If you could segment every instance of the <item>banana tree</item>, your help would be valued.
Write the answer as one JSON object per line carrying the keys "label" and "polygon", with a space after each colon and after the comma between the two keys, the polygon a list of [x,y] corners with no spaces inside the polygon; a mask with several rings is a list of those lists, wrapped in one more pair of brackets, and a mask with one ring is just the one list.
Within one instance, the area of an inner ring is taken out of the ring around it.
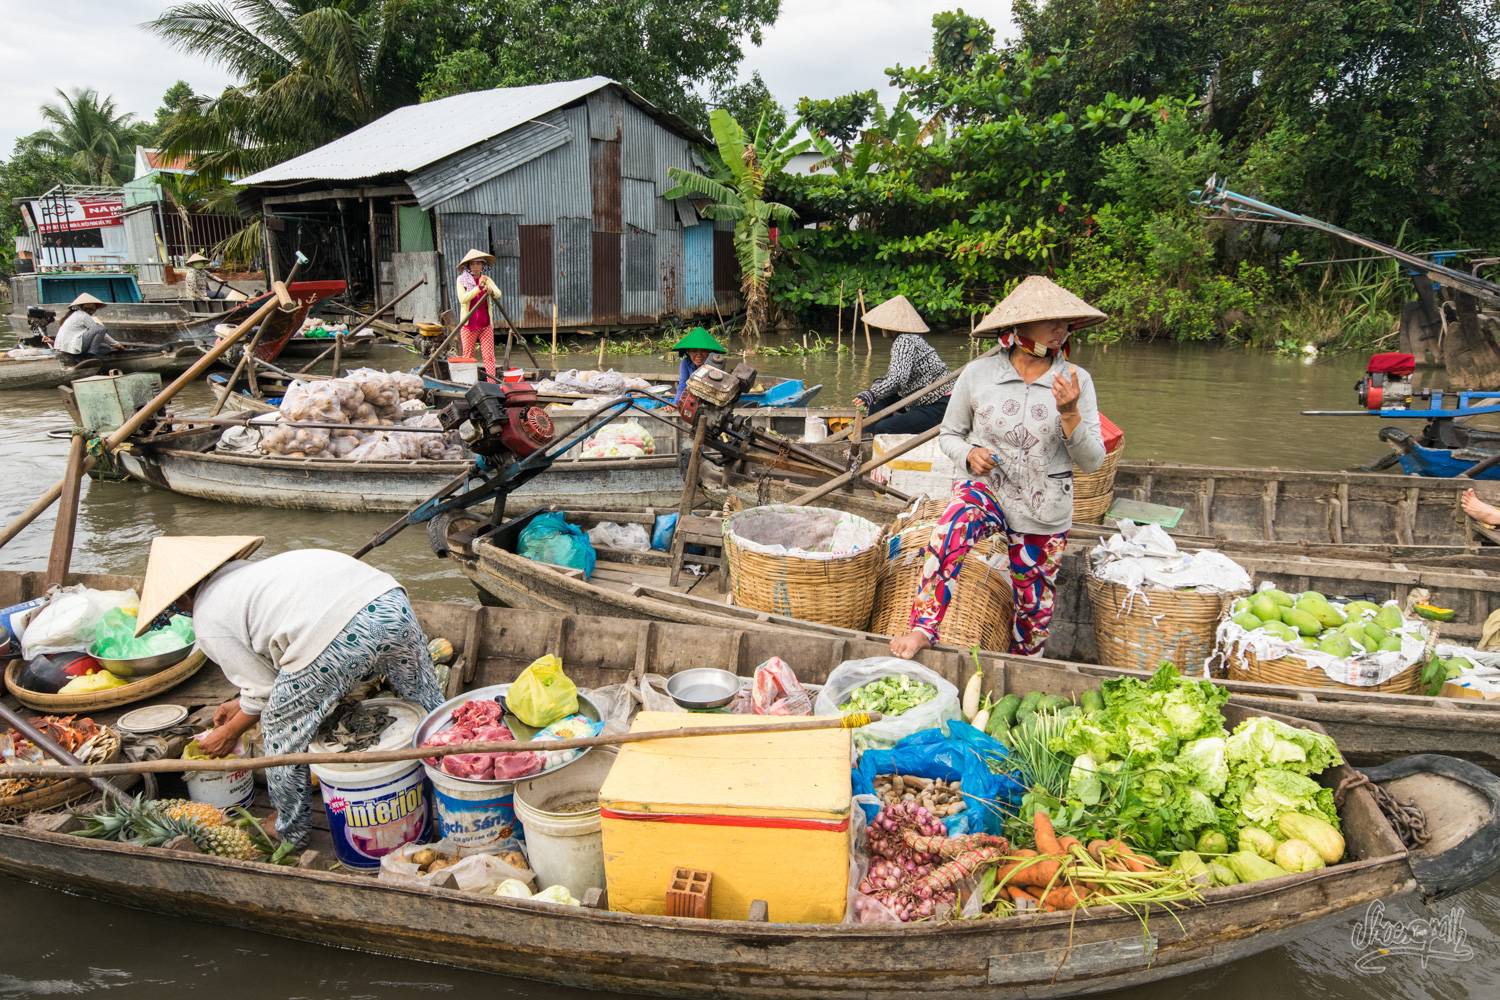
{"label": "banana tree", "polygon": [[727,110],[717,109],[710,114],[710,128],[716,148],[704,151],[709,172],[705,173],[670,167],[667,175],[675,185],[662,196],[668,199],[689,198],[707,202],[697,209],[706,219],[734,222],[734,248],[740,269],[748,335],[757,336],[765,323],[774,264],[771,229],[790,223],[797,215],[789,206],[766,199],[766,178],[782,172],[791,158],[811,147],[809,139],[795,141],[796,126],[771,136],[764,113],[752,138]]}

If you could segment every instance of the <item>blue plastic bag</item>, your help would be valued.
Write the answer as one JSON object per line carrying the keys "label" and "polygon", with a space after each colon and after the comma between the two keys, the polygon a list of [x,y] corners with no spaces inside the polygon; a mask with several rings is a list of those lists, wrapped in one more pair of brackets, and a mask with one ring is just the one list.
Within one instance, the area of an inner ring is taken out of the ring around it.
{"label": "blue plastic bag", "polygon": [[654,550],[666,552],[671,550],[672,541],[679,515],[675,513],[657,515],[654,521],[651,540],[651,546]]}
{"label": "blue plastic bag", "polygon": [[902,774],[960,782],[968,808],[943,820],[950,836],[981,832],[1000,834],[1006,817],[1006,806],[1017,806],[1025,789],[1010,776],[993,772],[991,762],[1000,768],[1008,758],[1005,746],[964,721],[949,721],[946,732],[937,728],[925,729],[905,737],[889,749],[864,751],[852,773],[852,789],[868,820],[873,820],[881,808],[874,796],[874,778],[880,774]]}
{"label": "blue plastic bag", "polygon": [[585,533],[578,527],[568,522],[561,512],[546,512],[535,517],[519,534],[517,553],[527,559],[581,570],[586,579],[591,578],[596,562],[596,553]]}

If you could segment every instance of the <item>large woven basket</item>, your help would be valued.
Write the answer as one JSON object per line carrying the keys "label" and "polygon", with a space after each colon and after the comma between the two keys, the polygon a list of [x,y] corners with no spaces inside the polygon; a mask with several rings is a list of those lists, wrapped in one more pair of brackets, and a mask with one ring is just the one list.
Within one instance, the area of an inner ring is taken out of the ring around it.
{"label": "large woven basket", "polygon": [[20,660],[11,661],[4,674],[5,688],[23,705],[38,711],[54,714],[67,714],[96,712],[125,705],[163,693],[195,674],[206,661],[205,653],[195,648],[186,658],[165,670],[135,680],[125,685],[87,694],[50,694],[34,691],[20,686],[19,677],[24,665]]}
{"label": "large woven basket", "polygon": [[1092,608],[1094,629],[1100,663],[1117,668],[1153,671],[1166,659],[1186,673],[1199,671],[1215,649],[1217,625],[1225,610],[1239,594],[1220,594],[1150,588],[1133,593],[1124,585],[1102,580],[1091,574],[1085,580]]}
{"label": "large woven basket", "polygon": [[[732,515],[723,520],[724,553],[730,573],[734,602],[743,607],[846,628],[863,629],[870,619],[883,550],[878,526],[848,513],[821,508],[774,505],[751,508]],[[849,517],[869,529],[873,542],[852,554],[820,558],[790,554],[774,555],[745,546],[744,541],[758,542],[757,529],[769,515],[806,516],[810,524]]]}
{"label": "large woven basket", "polygon": [[[59,807],[92,793],[94,789],[92,784],[85,778],[71,778],[36,782],[33,787],[18,794],[0,796],[0,822],[6,822],[34,812]],[[89,763],[96,764],[112,763],[119,759],[121,748],[121,739],[116,731],[106,726],[101,726],[101,752],[90,756]]]}
{"label": "large woven basket", "polygon": [[1421,663],[1416,663],[1376,685],[1366,686],[1345,684],[1331,678],[1321,670],[1294,654],[1267,660],[1259,659],[1251,648],[1223,649],[1223,669],[1227,680],[1240,680],[1293,687],[1330,689],[1345,692],[1371,692],[1401,694],[1421,694]]}
{"label": "large woven basket", "polygon": [[1101,467],[1093,473],[1082,473],[1075,466],[1073,481],[1074,523],[1099,524],[1113,502],[1115,478],[1124,446],[1123,437],[1115,450],[1107,454]]}
{"label": "large woven basket", "polygon": [[[977,543],[963,562],[952,598],[940,628],[941,642],[961,647],[979,646],[987,650],[1004,650],[1009,647],[1013,608],[1007,549],[1003,536],[992,536]],[[881,569],[870,631],[884,635],[902,635],[910,629],[910,614],[932,530],[947,506],[948,500],[922,501],[911,514],[892,525]],[[988,564],[992,558],[998,559],[1000,569]]]}

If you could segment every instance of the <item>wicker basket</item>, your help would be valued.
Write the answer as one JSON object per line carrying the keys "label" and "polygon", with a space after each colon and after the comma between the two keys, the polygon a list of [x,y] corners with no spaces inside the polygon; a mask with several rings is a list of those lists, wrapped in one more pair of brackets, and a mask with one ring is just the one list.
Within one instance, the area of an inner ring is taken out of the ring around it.
{"label": "wicker basket", "polygon": [[1345,692],[1363,692],[1401,694],[1418,694],[1422,693],[1421,678],[1421,663],[1416,663],[1376,685],[1366,686],[1346,684],[1332,679],[1320,669],[1298,656],[1290,655],[1261,661],[1250,648],[1223,649],[1223,667],[1226,679],[1248,681],[1292,687],[1330,689]]}
{"label": "wicker basket", "polygon": [[[1001,567],[1007,566],[1008,555],[1003,537],[992,536],[974,545],[960,570],[953,597],[941,624],[941,642],[963,648],[977,645],[986,650],[1004,650],[1009,647],[1013,613],[1012,592],[1008,571],[989,565],[989,559],[998,555]],[[869,630],[878,634],[895,636],[909,631],[910,614],[932,529],[947,506],[948,500],[923,500],[911,514],[892,524],[875,599],[875,613]]]}
{"label": "wicker basket", "polygon": [[1099,524],[1113,502],[1113,488],[1124,445],[1123,438],[1114,451],[1107,454],[1101,467],[1093,473],[1083,473],[1074,468],[1073,487],[1074,522],[1082,524]]}
{"label": "wicker basket", "polygon": [[[94,786],[84,777],[45,781],[19,794],[0,796],[0,822],[8,822],[30,813],[59,807],[94,792]],[[90,755],[89,763],[96,764],[112,763],[119,759],[122,744],[118,733],[110,727],[101,726],[102,753]]]}
{"label": "wicker basket", "polygon": [[[735,603],[743,607],[846,628],[863,629],[870,619],[883,550],[880,527],[848,513],[821,508],[774,505],[746,509],[723,520],[724,553],[729,569]],[[873,542],[850,555],[821,558],[787,554],[773,555],[744,545],[767,541],[760,535],[769,518],[792,514],[808,518],[809,526],[820,523],[824,526],[849,518],[868,528]]]}
{"label": "wicker basket", "polygon": [[1163,660],[1170,660],[1185,673],[1197,673],[1215,649],[1217,625],[1226,609],[1239,594],[1217,594],[1152,588],[1132,594],[1125,585],[1104,581],[1091,574],[1085,580],[1092,608],[1094,629],[1100,663],[1113,667],[1153,672]]}
{"label": "wicker basket", "polygon": [[163,693],[196,673],[206,661],[205,653],[195,648],[184,660],[158,673],[146,676],[122,686],[87,694],[50,694],[34,691],[20,686],[19,677],[24,665],[20,660],[14,660],[7,666],[4,676],[5,687],[20,703],[35,710],[53,714],[91,713],[121,706]]}

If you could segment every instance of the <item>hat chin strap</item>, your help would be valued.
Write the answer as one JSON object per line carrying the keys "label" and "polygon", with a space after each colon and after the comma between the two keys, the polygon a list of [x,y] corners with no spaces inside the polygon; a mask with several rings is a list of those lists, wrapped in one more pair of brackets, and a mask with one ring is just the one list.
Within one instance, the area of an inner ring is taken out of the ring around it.
{"label": "hat chin strap", "polygon": [[1012,331],[1008,336],[1008,343],[1002,343],[1007,348],[1019,348],[1025,353],[1038,358],[1044,358],[1055,355],[1060,355],[1066,358],[1070,356],[1071,342],[1071,337],[1058,349],[1054,350]]}

